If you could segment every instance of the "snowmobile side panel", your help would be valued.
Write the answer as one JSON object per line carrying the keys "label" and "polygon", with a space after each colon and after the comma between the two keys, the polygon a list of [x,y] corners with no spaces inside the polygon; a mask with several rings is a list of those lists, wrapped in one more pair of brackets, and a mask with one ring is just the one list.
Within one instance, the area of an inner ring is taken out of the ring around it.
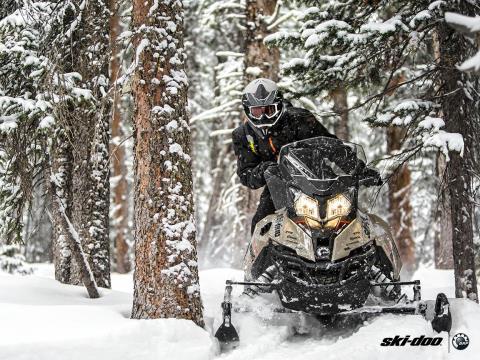
{"label": "snowmobile side panel", "polygon": [[372,214],[368,214],[368,218],[370,219],[371,229],[370,231],[372,232],[371,236],[375,238],[376,243],[384,252],[389,261],[391,262],[393,270],[393,280],[398,280],[400,277],[400,272],[402,267],[402,263],[396,243],[391,233],[389,225],[382,219],[376,215]]}
{"label": "snowmobile side panel", "polygon": [[365,231],[361,221],[357,218],[352,221],[335,239],[332,254],[332,261],[336,261],[346,257],[350,254],[351,251],[367,244],[371,240],[368,236]]}
{"label": "snowmobile side panel", "polygon": [[262,249],[270,243],[270,241],[280,245],[283,245],[295,251],[297,255],[308,260],[315,261],[314,247],[313,246],[312,239],[296,224],[286,215],[286,208],[278,211],[274,214],[270,215],[259,221],[255,228],[250,245],[250,246],[253,257],[258,256]]}

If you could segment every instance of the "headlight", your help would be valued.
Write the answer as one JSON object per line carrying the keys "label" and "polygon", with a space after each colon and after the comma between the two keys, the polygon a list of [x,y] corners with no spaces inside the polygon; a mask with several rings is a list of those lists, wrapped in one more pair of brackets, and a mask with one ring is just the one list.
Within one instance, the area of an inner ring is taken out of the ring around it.
{"label": "headlight", "polygon": [[324,227],[330,229],[335,229],[342,220],[342,218],[348,215],[351,210],[351,202],[345,195],[340,194],[328,200],[326,204],[326,216],[323,220],[320,216],[320,205],[318,201],[295,188],[290,188],[294,196],[294,206],[295,212],[298,218],[295,222],[305,224],[309,227],[315,229]]}
{"label": "headlight", "polygon": [[344,194],[340,194],[327,201],[327,208],[326,215],[328,220],[333,218],[346,216],[350,213],[351,207],[351,202]]}
{"label": "headlight", "polygon": [[295,201],[295,211],[298,216],[303,216],[315,219],[320,220],[319,215],[319,206],[318,201],[304,194],[299,194]]}
{"label": "headlight", "polygon": [[294,192],[295,198],[294,205],[296,214],[299,218],[301,224],[302,222],[311,228],[320,228],[321,226],[319,212],[319,205],[316,199],[310,197],[295,189],[292,189],[293,194]]}

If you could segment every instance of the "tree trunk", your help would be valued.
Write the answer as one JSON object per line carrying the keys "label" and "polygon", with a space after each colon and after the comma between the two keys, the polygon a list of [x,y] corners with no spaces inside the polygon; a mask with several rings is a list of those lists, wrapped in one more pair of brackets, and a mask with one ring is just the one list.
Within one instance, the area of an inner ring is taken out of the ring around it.
{"label": "tree trunk", "polygon": [[55,279],[63,283],[70,284],[74,283],[74,279],[72,279],[72,252],[68,238],[68,229],[65,225],[62,214],[58,210],[56,203],[57,199],[61,199],[64,209],[67,216],[71,216],[72,192],[72,158],[71,147],[64,135],[64,130],[58,130],[52,147],[51,162],[50,189],[52,209],[51,212],[52,216],[51,220],[53,229],[52,236],[53,236],[52,243],[53,260],[55,269]]}
{"label": "tree trunk", "polygon": [[[452,242],[452,228],[451,217],[450,196],[449,192],[444,183],[441,183],[440,195],[438,201],[438,206],[435,218],[436,223],[434,243],[434,253],[435,267],[438,269],[454,269]],[[445,156],[439,152],[436,159],[436,175],[439,182],[444,181],[445,170],[447,165]]]}
{"label": "tree trunk", "polygon": [[[399,248],[399,252],[406,272],[410,274],[415,270],[415,245],[412,233],[412,208],[410,203],[411,183],[411,178],[410,171],[407,164],[403,164],[389,182],[389,211],[391,215],[389,221]],[[394,127],[387,128],[387,152],[392,153],[401,149],[401,144],[404,132],[404,130]]]}
{"label": "tree trunk", "polygon": [[348,141],[350,136],[349,132],[348,121],[349,116],[348,105],[347,92],[344,86],[339,86],[330,92],[330,96],[334,103],[333,111],[338,114],[339,118],[336,122],[334,127],[335,135],[339,138],[345,141]]}
{"label": "tree trunk", "polygon": [[[436,175],[437,181],[441,188],[439,188],[440,194],[438,201],[437,210],[435,216],[435,220],[436,224],[434,238],[434,257],[435,267],[439,269],[453,269],[452,228],[451,217],[450,196],[444,180],[445,173],[447,165],[445,155],[439,152],[438,151],[436,158]],[[438,31],[432,31],[432,38],[434,57],[437,64],[440,65],[441,56],[438,35]],[[441,114],[442,118],[445,115]]]}
{"label": "tree trunk", "polygon": [[199,287],[196,245],[191,160],[190,156],[191,138],[186,109],[187,103],[187,79],[184,71],[183,24],[184,15],[182,2],[133,0],[133,26],[136,32],[134,43],[136,50],[136,69],[133,81],[133,93],[135,105],[134,119],[135,197],[135,255],[134,296],[132,318],[181,318],[193,320],[196,324],[203,326],[202,310]]}
{"label": "tree trunk", "polygon": [[[78,72],[81,76],[82,86],[90,91],[92,98],[69,103],[57,117],[65,132],[66,140],[70,143],[72,154],[72,173],[71,182],[72,200],[71,213],[67,215],[82,242],[82,246],[97,284],[102,287],[110,288],[109,227],[109,107],[106,95],[108,88],[108,68],[109,62],[108,23],[109,13],[103,2],[88,2],[82,6],[83,1],[75,0],[76,7],[67,7],[63,20],[65,32],[69,30],[72,23],[77,24],[70,37],[65,37],[62,50],[62,56],[59,65],[64,73]],[[74,261],[71,268],[70,283],[79,284],[82,280],[82,267]]]}
{"label": "tree trunk", "polygon": [[[90,298],[99,298],[99,293],[90,266],[83,251],[79,236],[75,230],[69,219],[69,208],[72,201],[71,186],[72,175],[70,146],[63,135],[63,130],[58,130],[53,155],[50,182],[50,188],[52,197],[51,206],[51,218],[54,225],[54,232],[53,250],[55,269],[55,279],[63,283],[74,283],[79,284],[83,283],[86,288]],[[79,273],[79,277],[73,276],[73,261],[74,259]]]}
{"label": "tree trunk", "polygon": [[246,0],[246,20],[245,51],[245,79],[247,83],[259,77],[263,77],[268,78],[274,81],[278,81],[280,52],[278,48],[267,48],[263,41],[265,37],[271,33],[265,20],[269,16],[273,14],[277,5],[277,0]]}
{"label": "tree trunk", "polygon": [[129,248],[126,237],[128,232],[128,213],[127,186],[124,145],[120,145],[123,135],[121,124],[120,101],[121,94],[116,85],[120,70],[119,57],[119,52],[117,41],[120,28],[119,18],[118,14],[119,8],[118,0],[109,0],[109,7],[111,15],[109,23],[110,35],[110,49],[111,53],[110,68],[110,83],[113,87],[113,92],[111,129],[112,141],[110,147],[112,155],[113,175],[114,181],[112,185],[113,195],[113,223],[116,271],[120,273],[128,273],[131,269],[128,253]]}
{"label": "tree trunk", "polygon": [[[247,0],[246,5],[246,19],[245,52],[245,66],[244,75],[246,84],[255,79],[261,77],[267,78],[278,82],[279,64],[279,60],[280,56],[278,48],[267,48],[262,40],[272,32],[267,29],[266,17],[273,14],[277,5],[277,0]],[[251,221],[256,210],[262,189],[254,190],[242,187],[242,201],[241,205],[244,216],[244,229],[246,237],[237,240],[243,244],[249,236]],[[245,246],[240,247],[245,248]]]}
{"label": "tree trunk", "polygon": [[[453,250],[455,277],[456,297],[464,297],[478,302],[474,255],[472,214],[473,208],[472,201],[473,197],[471,172],[474,158],[473,152],[474,146],[472,137],[475,131],[473,125],[474,121],[478,121],[478,95],[473,94],[474,98],[466,94],[467,83],[474,89],[479,87],[478,75],[461,73],[455,66],[467,57],[472,56],[472,46],[464,36],[455,32],[444,23],[439,23],[438,28],[438,36],[440,55],[440,75],[442,100],[441,109],[446,123],[445,130],[451,133],[458,133],[463,136],[464,146],[463,154],[456,152],[451,152],[446,168],[446,185],[449,193],[452,230]],[[469,7],[468,3],[461,3],[451,10],[467,15],[473,15],[468,13]]]}

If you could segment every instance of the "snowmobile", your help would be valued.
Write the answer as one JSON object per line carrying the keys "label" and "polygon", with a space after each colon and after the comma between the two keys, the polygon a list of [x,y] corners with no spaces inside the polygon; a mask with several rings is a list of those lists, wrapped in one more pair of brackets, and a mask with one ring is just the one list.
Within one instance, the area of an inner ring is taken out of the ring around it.
{"label": "snowmobile", "polygon": [[[274,311],[285,313],[301,312],[315,315],[319,319],[330,319],[341,316],[384,313],[421,315],[430,320],[435,331],[451,331],[451,316],[447,297],[441,292],[435,301],[422,301],[420,280],[400,282],[401,261],[397,247],[387,223],[377,216],[360,209],[358,202],[359,188],[379,185],[377,175],[368,167],[363,148],[359,145],[334,138],[317,137],[288,144],[282,147],[278,159],[278,167],[266,171],[265,179],[277,211],[257,223],[244,259],[245,281],[227,280],[223,303],[223,321],[215,335],[223,347],[234,347],[239,341],[239,335],[232,322],[232,288],[237,285],[245,285],[245,294],[255,296],[261,293],[277,293],[281,306]],[[408,300],[401,290],[401,286],[413,286],[413,298]],[[370,306],[367,300],[373,298],[380,301]],[[242,307],[237,311],[249,311]]]}

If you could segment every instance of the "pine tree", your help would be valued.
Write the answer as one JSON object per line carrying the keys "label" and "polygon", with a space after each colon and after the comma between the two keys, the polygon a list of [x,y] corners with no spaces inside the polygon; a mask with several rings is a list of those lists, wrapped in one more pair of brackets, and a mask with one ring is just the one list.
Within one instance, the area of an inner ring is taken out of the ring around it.
{"label": "pine tree", "polygon": [[[478,106],[480,99],[477,90],[480,84],[479,75],[462,73],[456,66],[473,56],[475,52],[470,43],[463,35],[457,33],[445,23],[441,23],[438,27],[438,38],[440,53],[440,66],[448,71],[441,72],[441,101],[442,111],[445,117],[446,129],[451,132],[460,133],[463,139],[463,148],[461,153],[452,153],[446,167],[446,181],[448,185],[447,190],[450,196],[452,227],[453,253],[455,276],[456,297],[465,297],[478,303],[477,281],[475,271],[475,257],[473,239],[473,192],[472,175],[478,167],[478,154],[475,149],[478,148],[480,117]],[[466,3],[450,4],[447,10],[455,11],[468,16],[480,15],[480,10],[476,6]]]}
{"label": "pine tree", "polygon": [[[109,115],[109,107],[106,95],[108,91],[108,66],[109,62],[108,23],[109,13],[103,2],[84,2],[80,0],[59,3],[53,22],[51,38],[59,54],[49,52],[56,69],[63,74],[57,81],[57,91],[61,92],[69,80],[78,87],[72,90],[72,101],[67,98],[56,107],[56,117],[62,129],[64,137],[57,139],[61,142],[66,141],[71,145],[71,187],[65,191],[71,191],[71,206],[66,206],[66,212],[70,211],[71,221],[80,238],[97,284],[102,287],[110,287],[109,230]],[[72,263],[70,283],[80,283],[82,277],[80,264]]]}
{"label": "pine tree", "polygon": [[[55,279],[63,283],[78,283],[79,279],[75,279],[72,272],[73,262],[70,234],[67,224],[64,220],[64,215],[71,219],[72,203],[72,169],[73,157],[70,143],[67,141],[64,129],[57,129],[55,132],[50,153],[51,160],[50,167],[50,190],[52,207],[51,218],[53,228],[52,239],[53,258],[55,269]],[[59,212],[58,201],[63,205],[63,213]]]}
{"label": "pine tree", "polygon": [[33,182],[38,181],[41,175],[40,169],[44,166],[46,159],[42,150],[45,146],[45,134],[51,123],[51,105],[44,97],[41,91],[41,74],[45,71],[46,61],[39,48],[41,33],[40,21],[44,20],[41,13],[37,12],[36,5],[27,1],[23,7],[17,1],[9,1],[1,10],[5,12],[0,20],[0,36],[2,40],[0,44],[0,229],[1,243],[22,243],[23,214],[33,195]]}
{"label": "pine tree", "polygon": [[135,261],[133,318],[159,318],[172,317],[189,319],[203,327],[203,321],[199,287],[195,232],[194,204],[190,150],[191,140],[186,108],[187,102],[187,80],[185,72],[184,29],[184,11],[182,2],[177,0],[151,1],[135,0],[133,4],[133,27],[136,52],[133,91],[135,106],[134,120],[135,158]]}
{"label": "pine tree", "polygon": [[[36,184],[40,183],[44,174],[42,170],[47,162],[46,147],[49,130],[53,122],[51,117],[52,105],[46,98],[42,88],[42,76],[49,64],[40,47],[43,28],[41,24],[47,19],[48,4],[25,1],[7,1],[0,9],[0,175],[0,245],[8,245],[7,255],[20,248],[11,244],[24,244],[24,215],[31,205]],[[6,255],[2,258],[6,261]]]}
{"label": "pine tree", "polygon": [[[101,4],[82,1],[56,1],[42,2],[26,0],[22,2],[15,2],[11,12],[1,22],[0,31],[6,41],[0,45],[0,67],[2,86],[0,99],[2,136],[6,136],[0,154],[8,157],[0,159],[0,166],[4,165],[3,159],[13,159],[1,172],[1,187],[2,205],[7,212],[0,211],[0,216],[9,214],[0,228],[8,241],[21,241],[25,205],[30,201],[35,189],[44,182],[51,183],[52,205],[51,212],[54,230],[53,244],[57,278],[67,283],[81,283],[83,266],[71,260],[77,256],[71,246],[71,235],[63,220],[66,215],[81,235],[82,244],[99,285],[109,287],[108,195],[108,104],[102,100],[108,89],[108,79],[106,72],[108,64],[108,27],[105,22],[108,17]],[[61,206],[55,205],[60,200]]]}

